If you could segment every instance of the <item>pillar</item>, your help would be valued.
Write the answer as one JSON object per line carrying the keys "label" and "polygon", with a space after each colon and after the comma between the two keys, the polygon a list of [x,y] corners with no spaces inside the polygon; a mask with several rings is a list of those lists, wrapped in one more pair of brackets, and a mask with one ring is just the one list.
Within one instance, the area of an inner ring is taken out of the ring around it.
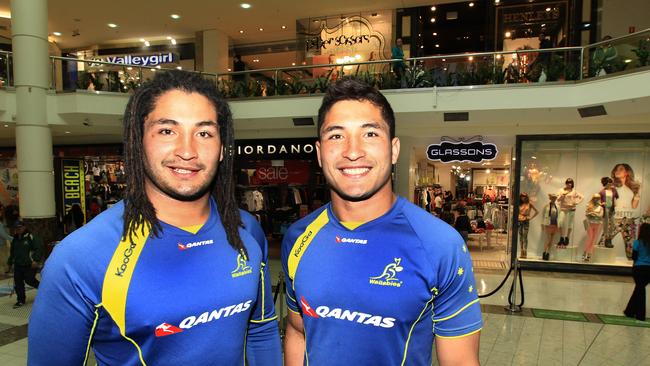
{"label": "pillar", "polygon": [[223,73],[227,72],[230,62],[228,53],[229,47],[229,40],[226,34],[218,30],[213,29],[211,30],[204,30],[196,33],[196,58],[195,56],[197,70],[210,73]]}
{"label": "pillar", "polygon": [[11,0],[13,64],[14,70],[16,97],[16,149],[19,180],[19,200],[20,214],[32,232],[42,237],[45,243],[52,240],[56,223],[55,199],[51,132],[46,115],[46,95],[49,88],[49,70],[47,0]]}

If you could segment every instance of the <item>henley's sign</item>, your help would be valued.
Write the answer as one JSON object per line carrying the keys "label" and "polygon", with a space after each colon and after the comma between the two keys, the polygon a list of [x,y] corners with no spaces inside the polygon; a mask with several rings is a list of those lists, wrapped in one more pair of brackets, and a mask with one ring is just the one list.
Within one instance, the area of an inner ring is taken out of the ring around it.
{"label": "henley's sign", "polygon": [[156,66],[160,64],[173,63],[177,62],[177,58],[174,53],[165,53],[145,55],[134,55],[112,56],[108,56],[104,58],[96,58],[93,60],[98,61],[116,63],[120,64],[142,66]]}
{"label": "henley's sign", "polygon": [[495,159],[498,153],[496,145],[489,143],[484,143],[480,141],[468,142],[450,142],[446,141],[439,144],[432,144],[427,147],[427,157],[431,160],[445,162],[472,162],[477,163],[486,160],[491,160]]}
{"label": "henley's sign", "polygon": [[235,140],[235,155],[237,160],[273,160],[296,159],[314,159],[316,156],[315,142],[318,138],[284,139],[248,140]]}

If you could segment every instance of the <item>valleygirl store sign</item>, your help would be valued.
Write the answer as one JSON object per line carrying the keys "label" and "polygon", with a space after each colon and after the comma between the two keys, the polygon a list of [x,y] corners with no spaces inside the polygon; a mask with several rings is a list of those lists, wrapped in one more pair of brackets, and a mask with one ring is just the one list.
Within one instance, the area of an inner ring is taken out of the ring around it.
{"label": "valleygirl store sign", "polygon": [[[126,65],[143,66],[156,66],[164,64],[173,64],[178,62],[178,56],[173,53],[170,52],[166,53],[149,54],[139,55],[132,55],[130,54],[114,56],[110,56],[93,58],[94,61],[107,62]],[[101,64],[92,64],[89,66],[98,66]]]}

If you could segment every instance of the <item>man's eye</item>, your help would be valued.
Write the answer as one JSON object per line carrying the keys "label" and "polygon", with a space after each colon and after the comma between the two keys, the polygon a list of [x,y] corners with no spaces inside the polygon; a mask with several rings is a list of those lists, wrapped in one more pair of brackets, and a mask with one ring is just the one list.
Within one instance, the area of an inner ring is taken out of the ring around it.
{"label": "man's eye", "polygon": [[343,138],[342,137],[342,135],[338,134],[333,134],[328,137],[329,140],[334,140]]}
{"label": "man's eye", "polygon": [[209,132],[205,131],[201,131],[200,133],[199,131],[199,136],[202,137],[207,138],[212,137],[212,134]]}
{"label": "man's eye", "polygon": [[161,129],[159,132],[160,134],[165,135],[170,135],[174,132],[170,129]]}
{"label": "man's eye", "polygon": [[368,138],[369,137],[375,137],[380,136],[375,132],[371,132],[373,131],[367,133]]}

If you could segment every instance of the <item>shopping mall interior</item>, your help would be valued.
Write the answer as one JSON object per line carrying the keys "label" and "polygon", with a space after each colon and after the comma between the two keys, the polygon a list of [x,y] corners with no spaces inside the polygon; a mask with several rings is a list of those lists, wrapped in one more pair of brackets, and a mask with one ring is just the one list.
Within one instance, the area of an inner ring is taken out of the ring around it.
{"label": "shopping mall interior", "polygon": [[[396,114],[396,134],[401,144],[399,158],[392,168],[393,192],[454,226],[460,216],[467,215],[470,227],[462,230],[471,255],[483,316],[479,358],[483,365],[650,365],[650,321],[627,318],[623,313],[634,288],[632,248],[642,223],[650,223],[650,5],[647,0],[503,0],[469,1],[448,0],[304,1],[162,1],[0,0],[0,203],[5,209],[5,225],[11,230],[9,207],[42,239],[48,255],[71,230],[65,219],[75,204],[82,208],[84,224],[122,199],[126,187],[122,121],[129,97],[157,73],[183,69],[213,81],[231,106],[235,133],[235,195],[241,208],[255,215],[267,236],[271,281],[275,292],[282,289],[281,241],[289,226],[330,201],[330,191],[316,155],[318,109],[329,84],[353,76],[382,91]],[[14,273],[4,268],[11,240],[0,242],[0,365],[27,364],[29,316],[39,289],[28,287],[26,305],[15,309]],[[288,310],[282,292],[274,298],[282,335]],[[590,214],[598,206],[610,210],[604,224],[597,225]],[[606,202],[612,185],[617,195],[615,207]],[[549,220],[562,222],[557,231],[549,230]],[[88,364],[104,364],[90,353]]]}

